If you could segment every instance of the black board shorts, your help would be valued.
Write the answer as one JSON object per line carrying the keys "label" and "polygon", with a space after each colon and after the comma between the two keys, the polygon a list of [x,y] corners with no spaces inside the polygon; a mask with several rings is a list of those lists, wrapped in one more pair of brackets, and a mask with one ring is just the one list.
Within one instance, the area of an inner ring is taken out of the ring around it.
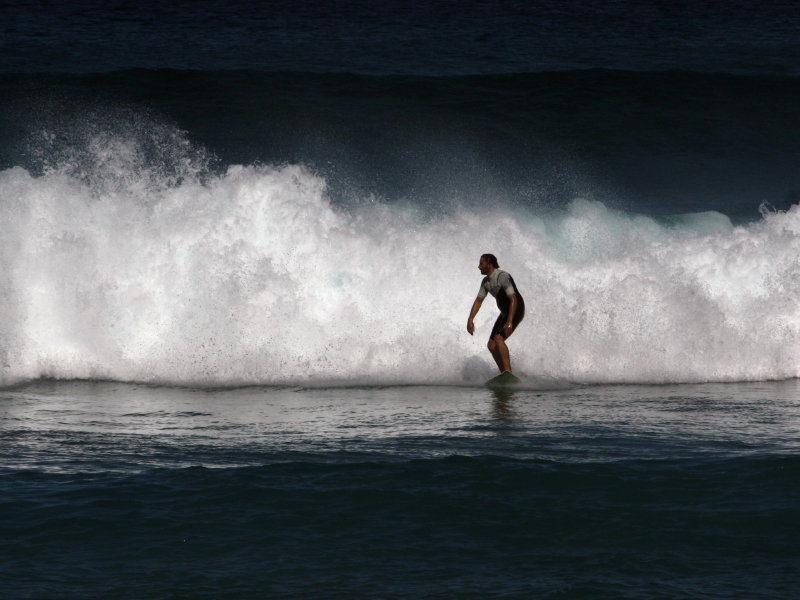
{"label": "black board shorts", "polygon": [[[496,321],[490,335],[490,340],[494,338],[495,335],[501,335],[505,340],[504,327],[507,320],[507,313],[501,312]],[[512,334],[524,317],[525,309],[524,302],[519,302],[512,321],[512,330]]]}

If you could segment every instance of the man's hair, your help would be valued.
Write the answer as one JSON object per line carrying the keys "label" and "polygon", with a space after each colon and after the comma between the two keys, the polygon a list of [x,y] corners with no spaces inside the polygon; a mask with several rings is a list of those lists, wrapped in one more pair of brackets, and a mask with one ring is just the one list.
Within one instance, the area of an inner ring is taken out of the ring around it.
{"label": "man's hair", "polygon": [[499,268],[499,265],[497,259],[493,254],[487,254],[489,253],[481,255],[482,260],[483,259],[495,268]]}

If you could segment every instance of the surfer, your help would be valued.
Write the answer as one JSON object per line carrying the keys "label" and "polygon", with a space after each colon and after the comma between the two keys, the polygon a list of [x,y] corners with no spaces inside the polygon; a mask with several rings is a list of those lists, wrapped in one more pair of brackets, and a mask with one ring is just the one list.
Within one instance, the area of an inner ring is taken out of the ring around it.
{"label": "surfer", "polygon": [[468,319],[467,330],[470,335],[474,335],[474,325],[473,321],[488,293],[495,297],[500,313],[491,332],[488,347],[501,372],[511,372],[509,351],[505,342],[523,319],[525,310],[524,300],[520,294],[511,275],[505,271],[500,269],[496,257],[491,254],[483,254],[479,261],[479,271],[485,276],[481,284],[478,295],[474,302]]}

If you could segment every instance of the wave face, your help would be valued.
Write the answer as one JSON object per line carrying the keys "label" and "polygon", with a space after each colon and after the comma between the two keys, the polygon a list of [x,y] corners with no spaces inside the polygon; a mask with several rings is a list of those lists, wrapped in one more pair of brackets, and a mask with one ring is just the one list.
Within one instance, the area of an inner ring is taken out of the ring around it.
{"label": "wave face", "polygon": [[[800,79],[789,77],[750,77],[679,72],[579,71],[474,77],[379,77],[285,73],[132,70],[89,76],[0,76],[0,169],[21,166],[38,175],[55,162],[71,161],[97,137],[148,140],[155,121],[166,121],[185,131],[195,146],[207,149],[222,167],[238,164],[302,164],[324,177],[333,204],[374,196],[385,202],[409,201],[428,207],[497,204],[564,206],[576,197],[598,200],[627,212],[662,215],[716,210],[738,223],[760,217],[756,208],[765,200],[783,209],[800,199]],[[158,144],[142,142],[148,168],[159,169],[185,147],[165,132],[157,135]]]}
{"label": "wave face", "polygon": [[[81,155],[65,156],[38,175],[16,166],[0,173],[0,208],[4,231],[0,247],[0,355],[4,385],[31,378],[92,378],[194,385],[477,382],[493,373],[485,342],[497,311],[487,302],[479,315],[475,338],[465,333],[466,318],[480,282],[478,255],[492,251],[513,275],[527,301],[527,317],[510,342],[515,369],[527,377],[585,382],[638,382],[731,381],[790,378],[800,376],[800,262],[800,209],[771,213],[749,226],[735,226],[716,211],[660,218],[613,210],[601,202],[574,198],[564,210],[493,206],[486,210],[456,206],[434,213],[419,205],[366,200],[335,206],[327,196],[325,180],[302,166],[232,166],[215,175],[177,132],[127,138],[100,131],[87,136]],[[156,151],[162,159],[156,167],[149,156]]]}

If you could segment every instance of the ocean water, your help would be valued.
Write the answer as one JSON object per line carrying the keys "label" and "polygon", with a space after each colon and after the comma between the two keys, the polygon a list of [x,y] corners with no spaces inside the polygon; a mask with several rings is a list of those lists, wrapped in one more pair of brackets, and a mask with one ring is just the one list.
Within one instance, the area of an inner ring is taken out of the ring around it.
{"label": "ocean water", "polygon": [[[117,5],[22,3],[0,9],[0,596],[11,598],[795,598],[800,587],[798,460],[800,377],[800,24],[794,4],[590,3],[575,0],[555,3],[320,3]],[[509,342],[514,370],[525,382],[514,391],[492,392],[482,384],[496,372],[485,344],[497,311],[487,303],[476,318],[476,336],[466,334],[466,319],[480,283],[478,256],[494,252],[524,293],[528,314]]]}
{"label": "ocean water", "polygon": [[41,382],[5,392],[2,397],[2,518],[5,594],[9,597],[208,598],[550,598],[793,598],[797,588],[798,437],[800,420],[797,379],[782,382],[654,386],[593,386],[494,393],[478,388],[444,386],[324,389],[259,387],[217,390],[83,382]]}

